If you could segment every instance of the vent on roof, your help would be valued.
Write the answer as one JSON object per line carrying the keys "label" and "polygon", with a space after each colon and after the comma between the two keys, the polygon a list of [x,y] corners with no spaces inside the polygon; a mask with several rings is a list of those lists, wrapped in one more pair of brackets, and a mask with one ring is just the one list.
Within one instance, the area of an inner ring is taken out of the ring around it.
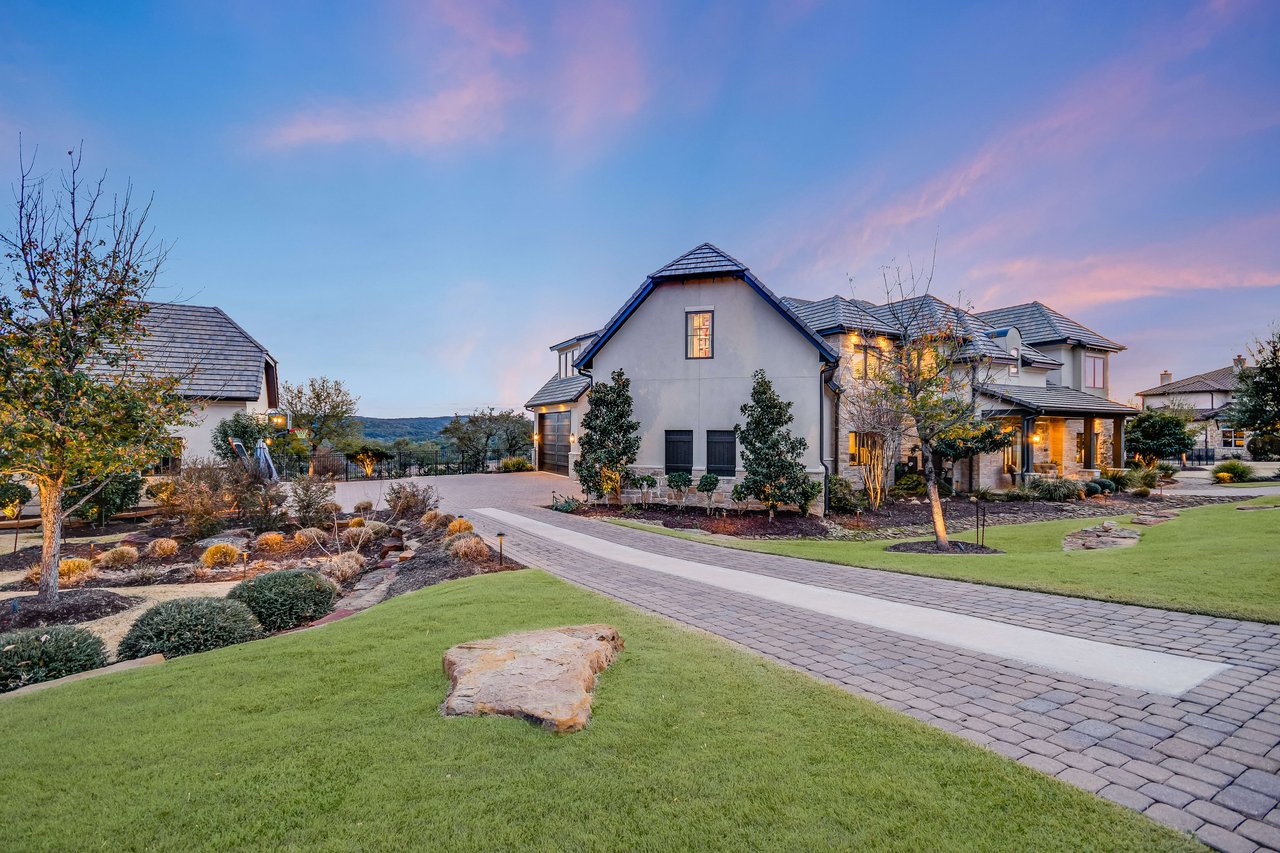
{"label": "vent on roof", "polygon": [[1160,385],[1166,385],[1171,383],[1173,379],[1173,376],[1171,372],[1167,370],[1160,372]]}

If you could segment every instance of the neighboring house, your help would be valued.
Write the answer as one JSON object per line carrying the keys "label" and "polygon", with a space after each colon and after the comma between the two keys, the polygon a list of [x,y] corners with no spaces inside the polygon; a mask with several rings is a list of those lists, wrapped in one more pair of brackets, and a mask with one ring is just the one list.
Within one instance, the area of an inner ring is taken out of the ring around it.
{"label": "neighboring house", "polygon": [[[218,422],[238,412],[265,414],[267,410],[279,406],[277,362],[265,348],[219,308],[178,304],[153,304],[144,322],[148,334],[139,344],[142,351],[143,370],[154,375],[183,376],[180,391],[192,404],[194,425],[176,429],[175,436],[181,440],[178,456],[190,458],[213,456],[212,431]],[[173,459],[162,462],[162,467],[171,466]]]}
{"label": "neighboring house", "polygon": [[1244,355],[1237,355],[1232,365],[1177,380],[1167,370],[1160,373],[1160,384],[1137,393],[1146,409],[1173,407],[1194,410],[1193,424],[1201,431],[1201,444],[1191,456],[1200,461],[1212,461],[1222,458],[1252,458],[1250,443],[1252,434],[1244,430],[1237,429],[1231,424],[1230,415],[1240,371],[1248,365]]}
{"label": "neighboring house", "polygon": [[[954,474],[957,487],[1007,487],[1033,474],[1091,476],[1103,458],[1115,465],[1123,458],[1122,441],[1111,440],[1134,409],[1107,399],[1108,360],[1124,348],[1037,302],[980,314],[967,313],[930,296],[882,305],[835,296],[817,301],[776,297],[746,266],[711,244],[702,244],[651,274],[600,331],[571,338],[552,347],[560,356],[559,370],[526,405],[536,415],[537,468],[567,475],[576,456],[576,440],[592,377],[606,378],[619,367],[630,377],[641,442],[635,469],[641,473],[716,472],[726,492],[742,473],[733,427],[742,420],[739,407],[749,399],[753,370],[763,367],[780,395],[793,403],[793,433],[806,439],[805,468],[816,479],[837,475],[855,478],[862,438],[850,429],[840,404],[841,394],[862,378],[876,350],[890,347],[904,321],[953,327],[965,337],[965,352],[987,366],[978,404],[988,416],[1000,419],[1019,435],[1011,450],[959,464]],[[909,436],[902,449],[910,456]]]}

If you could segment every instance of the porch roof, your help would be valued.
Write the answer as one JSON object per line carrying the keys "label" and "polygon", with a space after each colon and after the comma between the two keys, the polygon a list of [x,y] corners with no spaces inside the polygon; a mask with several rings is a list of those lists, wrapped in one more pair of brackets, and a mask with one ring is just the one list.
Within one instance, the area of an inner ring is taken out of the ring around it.
{"label": "porch roof", "polygon": [[526,402],[525,407],[530,408],[538,406],[573,402],[579,399],[591,386],[591,378],[585,375],[578,374],[565,378],[561,378],[558,373],[549,380]]}
{"label": "porch roof", "polygon": [[990,383],[980,386],[979,390],[990,396],[1011,404],[1018,409],[1037,415],[1062,415],[1072,417],[1091,415],[1113,416],[1138,414],[1138,410],[1133,407],[1060,385],[1048,384],[1044,387],[1007,385]]}

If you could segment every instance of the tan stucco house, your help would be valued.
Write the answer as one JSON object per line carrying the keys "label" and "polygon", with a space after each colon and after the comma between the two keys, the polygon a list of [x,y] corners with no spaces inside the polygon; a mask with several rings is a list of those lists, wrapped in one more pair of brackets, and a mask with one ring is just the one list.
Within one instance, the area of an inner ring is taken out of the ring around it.
{"label": "tan stucco house", "polygon": [[1241,372],[1247,365],[1247,358],[1238,354],[1230,366],[1224,367],[1176,380],[1170,371],[1161,371],[1159,385],[1137,392],[1144,409],[1175,407],[1194,411],[1193,423],[1200,433],[1200,445],[1188,458],[1197,461],[1212,462],[1221,459],[1235,458],[1252,459],[1250,444],[1252,433],[1234,427],[1230,419],[1231,409]]}
{"label": "tan stucco house", "polygon": [[[180,391],[191,402],[194,424],[175,431],[177,457],[206,458],[213,455],[212,431],[218,422],[238,412],[262,414],[278,406],[278,364],[270,352],[218,307],[165,303],[152,305],[144,321],[147,335],[140,343],[144,371],[154,375],[183,376]],[[167,468],[176,462],[175,458],[163,462],[161,468]]]}
{"label": "tan stucco house", "polygon": [[1108,399],[1110,357],[1125,348],[1037,302],[973,314],[929,296],[881,305],[834,296],[817,301],[778,297],[743,264],[711,244],[702,244],[652,273],[600,330],[571,337],[552,346],[559,359],[558,370],[525,405],[535,415],[536,462],[540,470],[568,475],[577,456],[576,441],[592,378],[622,368],[630,379],[641,441],[635,469],[661,476],[676,470],[720,474],[724,491],[742,474],[733,429],[741,420],[740,407],[749,397],[753,370],[764,368],[781,396],[793,403],[793,432],[807,440],[806,469],[816,480],[838,475],[855,479],[859,440],[841,409],[840,394],[860,378],[869,351],[890,346],[903,320],[946,323],[962,332],[967,352],[987,366],[977,402],[986,415],[1006,423],[1019,437],[1010,450],[959,463],[951,474],[957,488],[1008,487],[1030,476],[1092,476],[1100,464],[1118,464],[1123,458],[1122,423],[1137,410]]}

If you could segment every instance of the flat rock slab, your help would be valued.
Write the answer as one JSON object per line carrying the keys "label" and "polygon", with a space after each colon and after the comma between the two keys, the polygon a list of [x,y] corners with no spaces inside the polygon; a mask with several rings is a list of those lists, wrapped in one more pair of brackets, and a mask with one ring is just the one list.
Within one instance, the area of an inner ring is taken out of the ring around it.
{"label": "flat rock slab", "polygon": [[1083,529],[1069,534],[1064,538],[1063,551],[1094,550],[1135,546],[1140,539],[1140,532],[1119,527],[1113,522],[1107,521],[1097,526]]}
{"label": "flat rock slab", "polygon": [[517,633],[456,645],[444,654],[443,667],[452,684],[441,710],[446,715],[508,715],[533,721],[550,730],[564,733],[581,731],[590,718],[592,696],[597,674],[610,665],[624,644],[614,627],[600,623]]}
{"label": "flat rock slab", "polygon": [[1140,513],[1132,518],[1131,523],[1144,526],[1153,526],[1177,517],[1177,513],[1172,511],[1158,511],[1156,512]]}
{"label": "flat rock slab", "polygon": [[243,551],[248,549],[249,539],[248,535],[241,535],[233,533],[224,533],[200,540],[194,543],[194,549],[201,552],[216,544],[227,544],[231,545],[239,550]]}

